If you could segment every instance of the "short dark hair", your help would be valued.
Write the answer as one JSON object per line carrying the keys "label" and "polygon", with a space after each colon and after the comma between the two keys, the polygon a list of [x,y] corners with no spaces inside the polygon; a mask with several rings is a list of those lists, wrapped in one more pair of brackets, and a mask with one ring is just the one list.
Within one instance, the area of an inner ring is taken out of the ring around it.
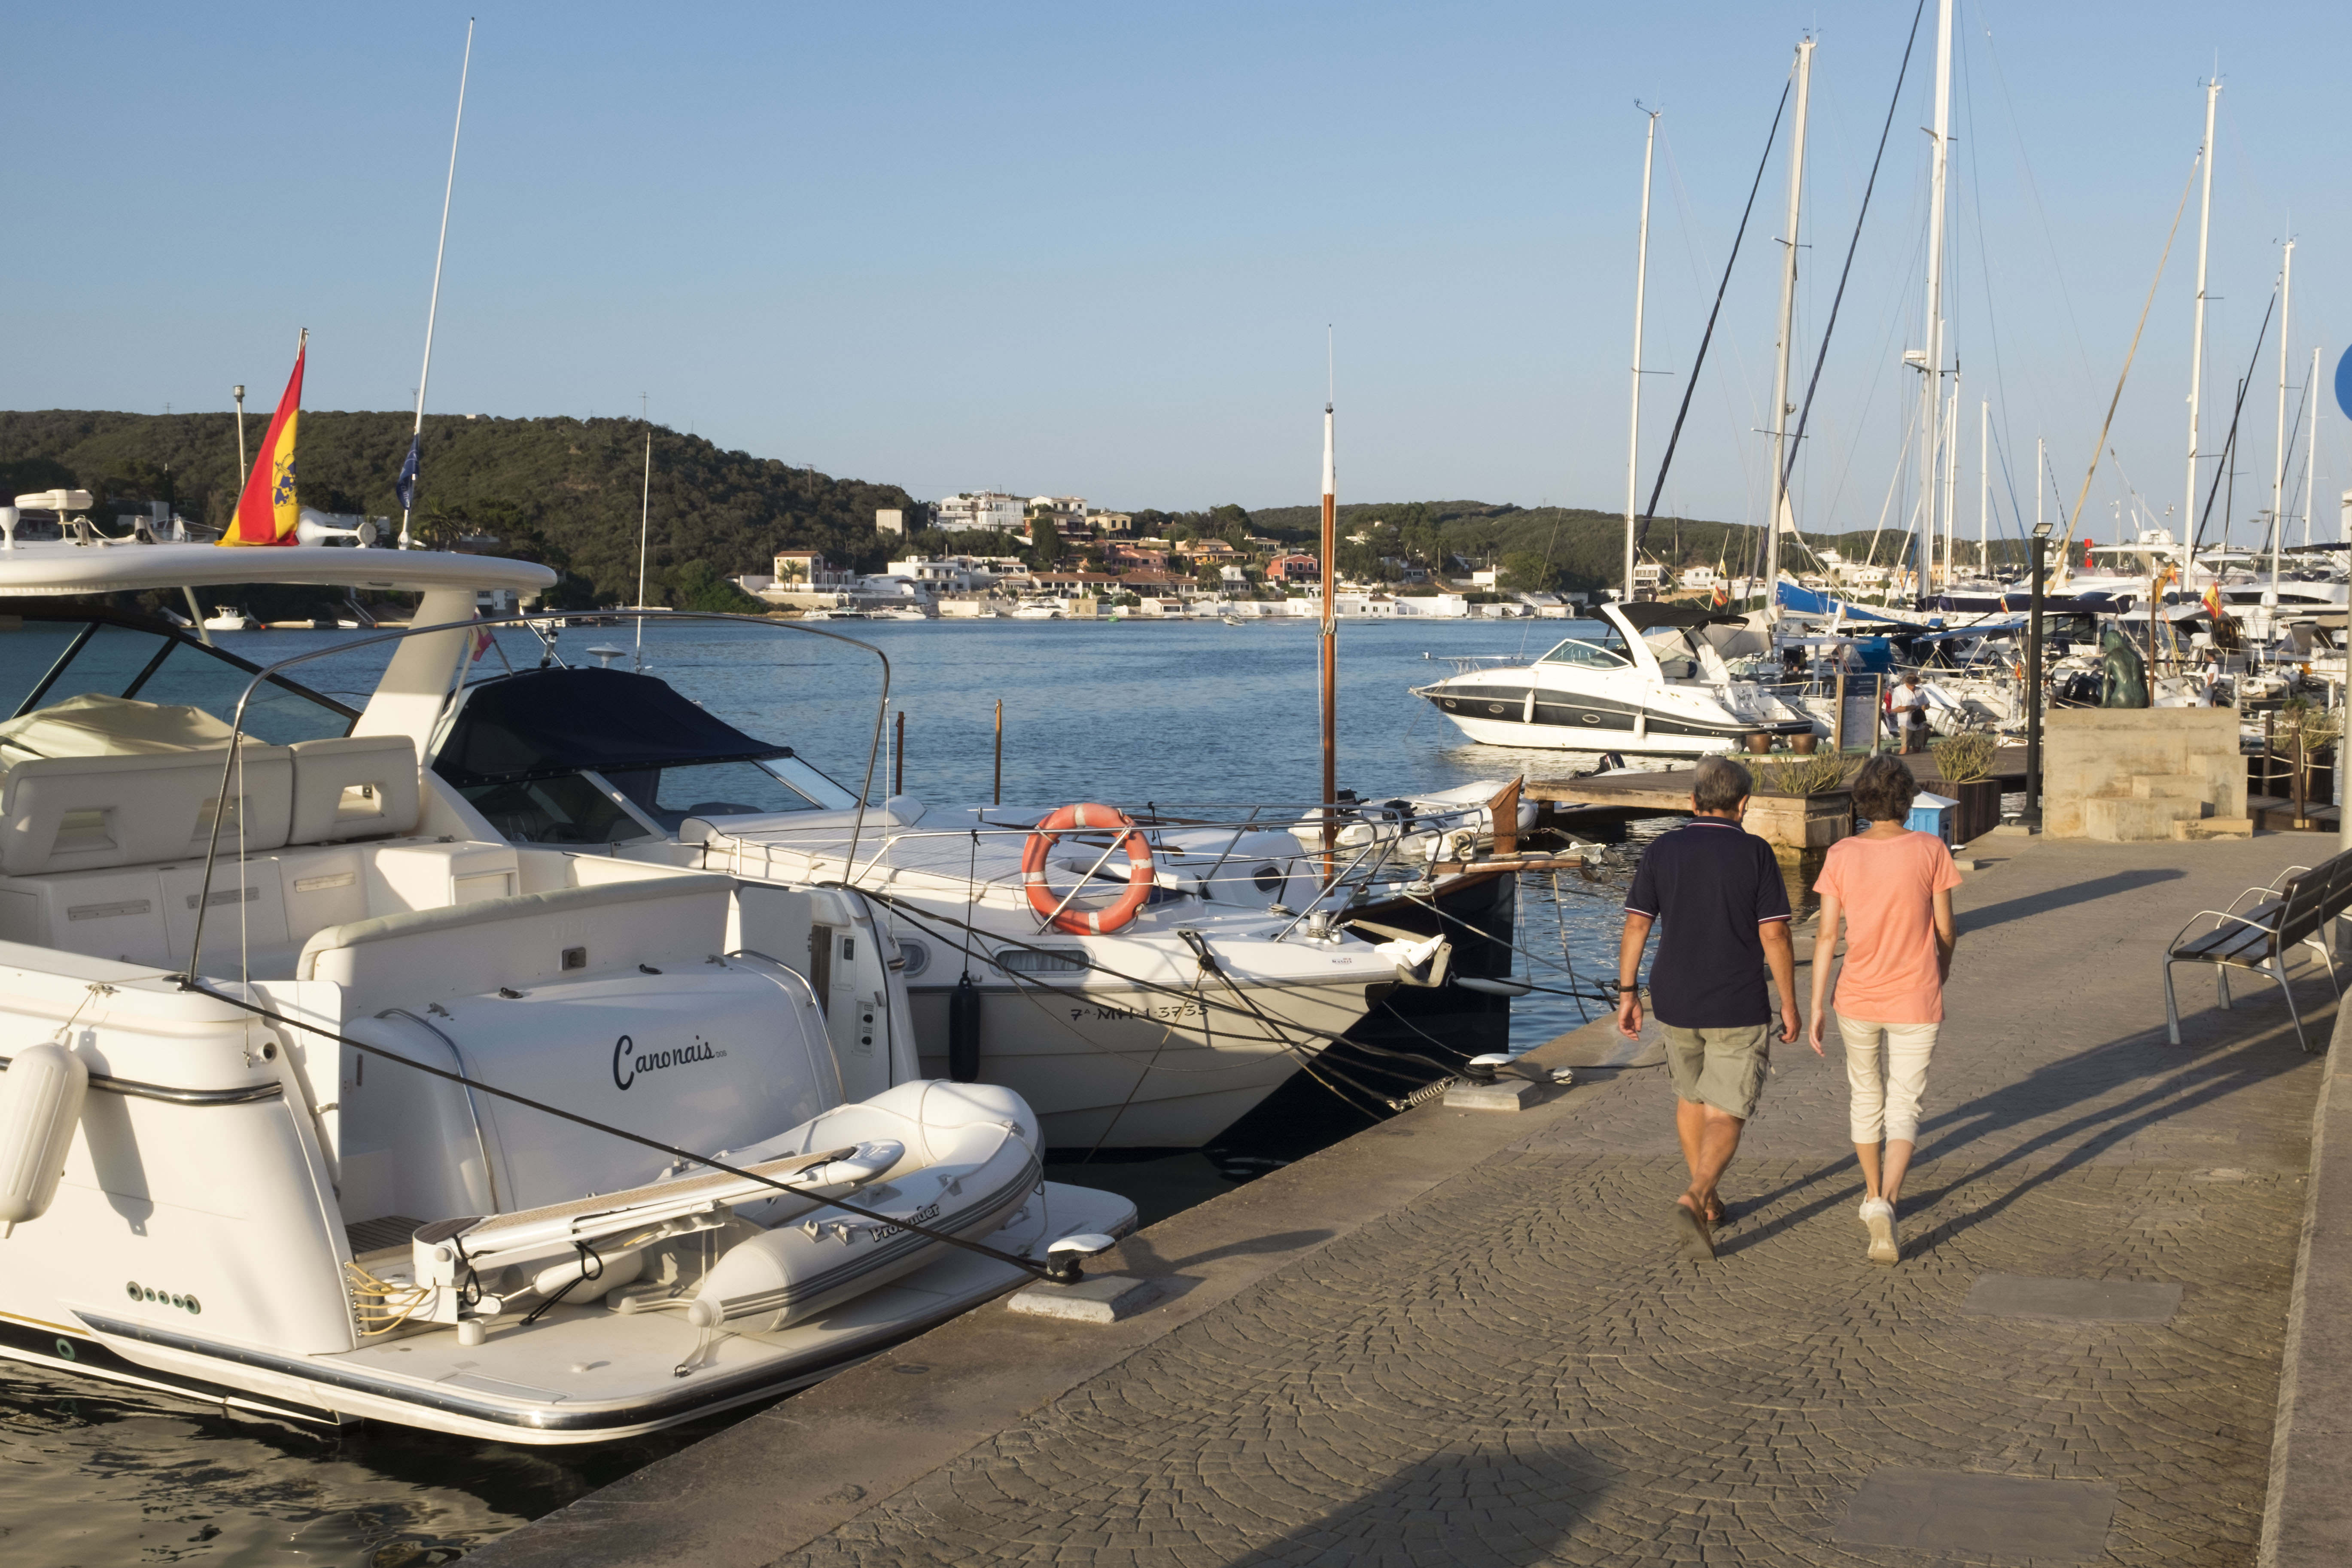
{"label": "short dark hair", "polygon": [[1881,752],[1867,758],[1851,785],[1851,796],[1856,815],[1867,822],[1905,821],[1920,789],[1909,769],[1891,754]]}
{"label": "short dark hair", "polygon": [[1752,778],[1746,766],[1719,756],[1710,756],[1700,761],[1696,768],[1692,793],[1695,808],[1706,812],[1723,812],[1731,810],[1752,794]]}

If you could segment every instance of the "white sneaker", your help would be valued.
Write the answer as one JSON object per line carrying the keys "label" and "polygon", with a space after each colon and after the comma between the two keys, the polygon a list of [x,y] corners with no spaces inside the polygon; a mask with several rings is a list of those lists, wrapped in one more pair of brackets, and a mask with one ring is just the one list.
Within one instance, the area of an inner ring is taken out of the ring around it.
{"label": "white sneaker", "polygon": [[1864,1200],[1860,1208],[1860,1217],[1871,1238],[1867,1255],[1872,1262],[1890,1265],[1899,1261],[1900,1254],[1895,1226],[1895,1211],[1892,1204],[1882,1197]]}

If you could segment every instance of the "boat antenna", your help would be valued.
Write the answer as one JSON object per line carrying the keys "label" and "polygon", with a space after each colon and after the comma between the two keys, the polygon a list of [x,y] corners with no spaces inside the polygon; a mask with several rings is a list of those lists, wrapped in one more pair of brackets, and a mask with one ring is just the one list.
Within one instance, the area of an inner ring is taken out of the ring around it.
{"label": "boat antenna", "polygon": [[469,17],[461,70],[460,86],[436,250],[433,284],[429,300],[426,334],[409,452],[396,484],[402,503],[402,522],[397,547],[404,550],[415,548],[409,527],[415,500],[420,452],[422,416],[425,402],[449,214],[462,126],[462,116],[470,64],[470,48],[476,19]]}
{"label": "boat antenna", "polygon": [[1333,877],[1338,825],[1336,814],[1337,791],[1336,684],[1337,639],[1335,591],[1337,586],[1336,485],[1334,416],[1336,383],[1333,328],[1327,322],[1327,402],[1324,413],[1324,440],[1321,496],[1322,605],[1320,643],[1321,718],[1321,796],[1323,803],[1323,871],[1327,886]]}

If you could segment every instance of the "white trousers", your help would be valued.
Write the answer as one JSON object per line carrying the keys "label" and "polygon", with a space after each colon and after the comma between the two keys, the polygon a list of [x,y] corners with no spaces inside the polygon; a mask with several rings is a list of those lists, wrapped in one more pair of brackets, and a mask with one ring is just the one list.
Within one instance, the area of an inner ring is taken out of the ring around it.
{"label": "white trousers", "polygon": [[[1920,1108],[1929,1062],[1939,1027],[1937,1024],[1883,1024],[1850,1017],[1841,1013],[1837,1021],[1845,1046],[1850,1093],[1850,1120],[1853,1141],[1858,1144],[1878,1144],[1882,1140],[1916,1142]],[[1885,1039],[1882,1071],[1881,1036]]]}

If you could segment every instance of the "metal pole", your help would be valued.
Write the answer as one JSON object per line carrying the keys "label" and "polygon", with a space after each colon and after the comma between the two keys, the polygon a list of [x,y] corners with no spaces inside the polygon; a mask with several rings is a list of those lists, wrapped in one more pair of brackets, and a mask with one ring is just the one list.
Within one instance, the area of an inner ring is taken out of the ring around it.
{"label": "metal pole", "polygon": [[2309,437],[2306,443],[2305,462],[2303,543],[2306,548],[2312,543],[2314,509],[2316,503],[2315,465],[2318,405],[2320,397],[2319,385],[2321,350],[2314,348],[2312,375],[2305,398],[2310,408]]}
{"label": "metal pole", "polygon": [[2047,525],[2037,524],[2032,542],[2032,577],[2025,701],[2027,706],[2026,803],[2022,820],[2037,831],[2042,823],[2042,755],[2043,705],[2042,700],[2044,589]]}
{"label": "metal pole", "polygon": [[1002,805],[1003,746],[1003,703],[1001,699],[995,701],[994,726],[994,770],[992,790],[992,805]]}
{"label": "metal pole", "polygon": [[1333,403],[1326,400],[1321,508],[1322,584],[1321,661],[1321,775],[1323,870],[1327,887],[1334,875],[1337,832],[1336,669],[1337,649],[1335,590],[1337,585],[1336,484]]}
{"label": "metal pole", "polygon": [[1980,576],[1989,574],[1989,515],[1990,495],[1989,441],[1989,400],[1980,400],[1980,424],[1979,545],[1979,573]]}
{"label": "metal pole", "polygon": [[1648,111],[1648,127],[1645,144],[1633,321],[1633,349],[1631,379],[1624,544],[1622,568],[1622,598],[1629,603],[1633,600],[1638,499],[1637,483],[1647,241],[1649,223],[1656,111]]}
{"label": "metal pole", "polygon": [[1792,522],[1787,493],[1788,451],[1789,387],[1801,199],[1809,109],[1810,68],[1814,39],[1802,39],[1797,48],[1795,109],[1790,155],[1788,199],[1772,429],[1773,451],[1764,576],[1768,613],[1777,621],[1780,541],[1785,518]]}
{"label": "metal pole", "polygon": [[243,487],[248,481],[247,449],[245,437],[244,405],[246,388],[242,384],[232,387],[236,410],[236,436],[239,454],[237,474],[240,499]]}
{"label": "metal pole", "polygon": [[[646,608],[646,601],[649,527],[649,498],[652,431],[648,423],[646,434],[646,455],[641,493],[640,564],[635,608],[641,611]],[[641,614],[635,620],[635,668],[641,672],[644,668],[642,655],[644,618]],[[814,571],[812,567],[812,587],[814,587]]]}
{"label": "metal pole", "polygon": [[2292,262],[2295,242],[2291,238],[2284,243],[2282,269],[2280,321],[2281,325],[2272,517],[2271,580],[2264,596],[2269,635],[2275,639],[2282,549],[2285,524],[2284,487],[2287,438],[2286,396],[2287,393]]}
{"label": "metal pole", "polygon": [[1958,445],[1957,420],[1959,403],[1959,374],[1956,368],[1945,421],[1948,438],[1946,442],[1943,503],[1944,521],[1944,586],[1948,593],[1955,574],[1956,554],[1955,540],[1957,469]]}
{"label": "metal pole", "polygon": [[906,711],[902,709],[897,713],[895,722],[894,771],[893,795],[905,794],[905,746]]}
{"label": "metal pole", "polygon": [[[442,274],[449,213],[462,125],[462,116],[470,62],[470,47],[475,23],[470,17],[461,68],[461,80],[438,239],[433,286],[429,300],[427,331],[412,435],[413,443],[421,434],[422,413],[425,405],[437,308],[437,294]],[[410,509],[404,506],[398,548],[414,548],[410,531]]]}
{"label": "metal pole", "polygon": [[[2218,79],[2209,82],[2204,140],[2200,154],[2203,189],[2200,235],[2189,412],[2189,436],[2182,525],[2185,533],[2196,526],[2201,374],[2204,346],[2215,114],[2221,85]],[[2184,575],[2184,585],[2190,585],[2188,576]]]}

